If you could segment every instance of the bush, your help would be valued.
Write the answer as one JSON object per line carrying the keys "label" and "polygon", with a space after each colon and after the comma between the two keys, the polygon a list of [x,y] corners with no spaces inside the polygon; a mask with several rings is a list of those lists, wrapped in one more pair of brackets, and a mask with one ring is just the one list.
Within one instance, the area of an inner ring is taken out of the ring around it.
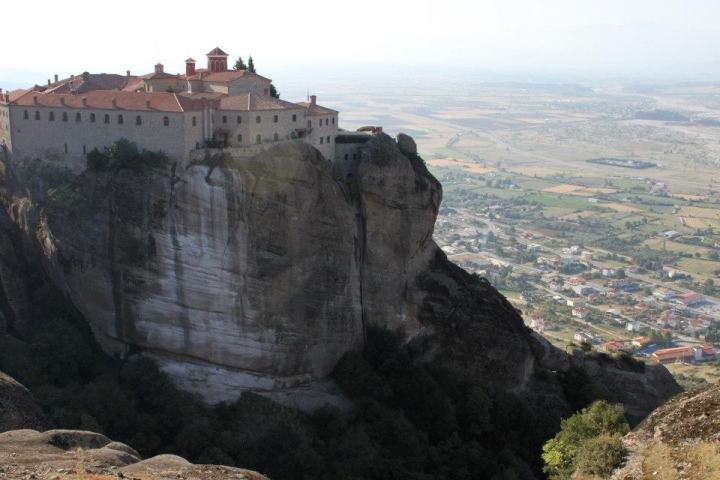
{"label": "bush", "polygon": [[86,155],[86,166],[89,171],[99,171],[129,169],[137,171],[147,168],[164,168],[168,166],[169,160],[167,156],[162,152],[155,152],[144,150],[140,152],[135,143],[121,137],[118,141],[114,142],[105,154],[95,148]]}
{"label": "bush", "polygon": [[624,451],[618,439],[629,431],[629,426],[624,417],[624,410],[621,404],[612,405],[600,399],[589,407],[561,422],[561,431],[552,439],[545,443],[542,456],[545,466],[543,470],[553,480],[563,480],[570,479],[574,472],[582,468],[584,473],[592,473],[610,470],[620,463]]}

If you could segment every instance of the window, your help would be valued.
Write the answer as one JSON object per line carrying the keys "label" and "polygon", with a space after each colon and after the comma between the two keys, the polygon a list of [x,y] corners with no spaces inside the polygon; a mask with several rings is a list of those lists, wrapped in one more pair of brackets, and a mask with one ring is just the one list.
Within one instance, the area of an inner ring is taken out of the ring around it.
{"label": "window", "polygon": [[307,123],[307,128],[311,128],[312,125],[311,120],[308,120]]}
{"label": "window", "polygon": [[67,122],[68,121],[68,117],[67,112],[63,112],[62,116],[62,120],[63,122]]}
{"label": "window", "polygon": [[136,116],[136,122],[135,122],[137,126],[143,125],[142,124],[142,120],[141,116],[137,115],[139,116]]}
{"label": "window", "polygon": [[274,137],[274,141],[278,141],[279,139],[279,137],[277,133],[275,133],[273,139]]}
{"label": "window", "polygon": [[237,134],[237,141],[241,143],[242,141],[242,136],[241,134]]}
{"label": "window", "polygon": [[169,126],[169,117],[165,116],[163,119],[164,126]]}
{"label": "window", "polygon": [[349,155],[347,154],[345,154],[344,157],[345,160],[348,160],[349,159]]}
{"label": "window", "polygon": [[23,114],[23,118],[27,120],[28,118],[29,120],[29,113],[26,109]]}
{"label": "window", "polygon": [[104,117],[104,122],[105,124],[109,124],[110,122],[110,117],[107,113]]}
{"label": "window", "polygon": [[357,159],[357,155],[355,154],[353,154],[352,159],[355,160]]}
{"label": "window", "polygon": [[35,111],[35,120],[40,120],[40,113],[39,111]]}
{"label": "window", "polygon": [[96,117],[94,113],[91,113],[90,116],[90,121],[91,123],[95,123],[96,121]]}
{"label": "window", "polygon": [[118,115],[117,120],[118,124],[124,124],[124,122],[123,115]]}
{"label": "window", "polygon": [[197,121],[196,117],[192,117],[192,126],[197,126]]}
{"label": "window", "polygon": [[329,124],[329,120],[327,117],[325,120],[325,125],[328,126]]}
{"label": "window", "polygon": [[320,143],[322,146],[324,138],[322,137],[320,137]]}
{"label": "window", "polygon": [[275,122],[273,123],[278,123],[279,117],[278,119],[278,115],[274,115],[273,121]]}
{"label": "window", "polygon": [[292,121],[295,122],[296,122],[297,118],[297,116],[298,115],[294,114],[292,116]]}
{"label": "window", "polygon": [[241,116],[237,116],[237,124],[241,124],[242,122],[242,118]]}
{"label": "window", "polygon": [[54,112],[50,112],[49,115],[49,121],[54,121],[55,119],[55,117]]}
{"label": "window", "polygon": [[66,143],[64,145],[64,153],[66,153],[67,155],[68,151],[68,147]]}
{"label": "window", "polygon": [[256,137],[256,143],[261,143],[262,139],[260,134],[259,133]]}
{"label": "window", "polygon": [[77,112],[79,113],[76,113],[75,120],[77,122],[81,122],[81,113]]}
{"label": "window", "polygon": [[326,142],[329,144],[330,142],[330,136],[327,136]]}
{"label": "window", "polygon": [[86,145],[83,145],[83,154],[86,154]]}
{"label": "window", "polygon": [[335,119],[333,116],[332,121],[332,125],[335,125]]}
{"label": "window", "polygon": [[261,118],[260,116],[256,116],[256,123],[260,124],[261,122]]}
{"label": "window", "polygon": [[223,124],[227,123],[227,116],[224,115],[222,118],[222,123],[225,123]]}

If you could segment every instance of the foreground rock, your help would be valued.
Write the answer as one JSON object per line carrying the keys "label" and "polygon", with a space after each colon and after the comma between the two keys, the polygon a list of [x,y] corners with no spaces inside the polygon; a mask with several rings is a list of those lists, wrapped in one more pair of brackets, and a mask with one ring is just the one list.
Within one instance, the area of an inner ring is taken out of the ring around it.
{"label": "foreground rock", "polygon": [[720,478],[720,382],[678,395],[660,407],[624,438],[623,443],[630,453],[625,466],[614,474],[612,478],[616,480],[633,480],[642,478],[685,479],[689,480],[700,479]]}
{"label": "foreground rock", "polygon": [[102,435],[92,432],[65,430],[52,430],[42,433],[32,430],[15,430],[0,434],[0,479],[16,479],[35,478],[40,479],[115,480],[119,478],[140,478],[144,480],[179,479],[196,479],[213,480],[226,479],[249,480],[267,480],[267,477],[252,471],[223,466],[209,465],[194,465],[179,457],[171,455],[162,455],[144,460],[130,447],[124,444],[112,441]]}
{"label": "foreground rock", "polygon": [[43,431],[46,427],[46,420],[43,413],[28,390],[22,385],[0,371],[0,433],[12,430],[29,428]]}

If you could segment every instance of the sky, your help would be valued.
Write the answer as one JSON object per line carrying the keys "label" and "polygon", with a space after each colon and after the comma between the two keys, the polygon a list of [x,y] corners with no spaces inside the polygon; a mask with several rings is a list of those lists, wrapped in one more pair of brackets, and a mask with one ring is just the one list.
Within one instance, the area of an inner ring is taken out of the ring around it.
{"label": "sky", "polygon": [[591,74],[669,75],[720,74],[720,2],[716,0],[474,0],[428,0],[369,2],[344,2],[325,0],[250,2],[216,0],[204,10],[199,3],[149,1],[138,3],[75,0],[69,4],[39,0],[31,4],[10,0],[0,10],[5,40],[0,63],[0,84],[43,83],[56,72],[62,77],[87,71],[142,74],[150,72],[158,60],[172,73],[184,71],[184,60],[190,55],[204,66],[206,53],[218,45],[234,58],[252,55],[259,72],[276,79],[370,69],[375,76],[386,68],[419,67],[434,70],[466,69],[573,72]]}

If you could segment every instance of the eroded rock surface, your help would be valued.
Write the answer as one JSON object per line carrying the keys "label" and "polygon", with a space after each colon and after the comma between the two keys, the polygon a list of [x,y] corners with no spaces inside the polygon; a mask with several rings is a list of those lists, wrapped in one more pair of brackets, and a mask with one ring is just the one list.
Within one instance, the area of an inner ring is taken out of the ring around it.
{"label": "eroded rock surface", "polygon": [[[153,357],[181,388],[197,392],[209,403],[235,400],[242,390],[273,392],[281,397],[325,379],[345,352],[362,347],[365,329],[371,325],[403,330],[412,350],[425,361],[449,357],[492,386],[527,396],[537,407],[558,416],[571,412],[565,393],[556,377],[563,375],[572,359],[530,335],[516,309],[489,284],[451,263],[431,238],[442,195],[441,185],[426,169],[411,138],[401,135],[397,142],[384,134],[376,134],[359,148],[358,159],[332,164],[304,142],[278,142],[255,157],[212,156],[199,163],[167,169],[124,170],[103,173],[85,172],[77,176],[35,160],[5,159],[3,166],[3,221],[10,225],[26,250],[41,258],[46,273],[88,322],[101,345],[110,352],[124,354],[139,350]],[[617,378],[643,411],[665,394],[639,372]],[[0,279],[6,289],[7,275]]]}
{"label": "eroded rock surface", "polygon": [[0,432],[19,429],[28,429],[26,428],[41,430],[46,428],[46,420],[42,411],[29,391],[22,385],[4,373],[0,372]]}
{"label": "eroded rock surface", "polygon": [[101,434],[83,431],[63,430],[52,430],[42,433],[34,430],[26,429],[0,433],[0,479],[41,478],[45,479],[114,480],[121,478],[141,478],[145,480],[176,479],[202,479],[213,480],[226,479],[249,480],[268,480],[265,476],[253,471],[224,466],[210,465],[195,465],[182,458],[172,455],[161,455],[144,460],[130,447],[124,444],[112,441]]}

